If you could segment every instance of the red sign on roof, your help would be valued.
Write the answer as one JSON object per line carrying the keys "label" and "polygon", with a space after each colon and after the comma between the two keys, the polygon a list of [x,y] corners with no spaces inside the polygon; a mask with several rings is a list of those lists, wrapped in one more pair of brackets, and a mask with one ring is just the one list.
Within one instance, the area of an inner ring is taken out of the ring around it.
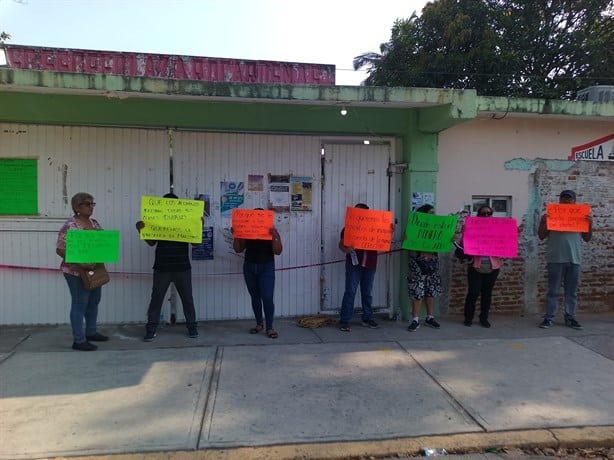
{"label": "red sign on roof", "polygon": [[584,160],[587,161],[614,161],[614,133],[582,145],[572,148],[568,159],[574,161]]}
{"label": "red sign on roof", "polygon": [[331,86],[335,85],[335,65],[252,60],[157,54],[35,47],[5,44],[8,68],[91,74],[108,74],[128,76],[161,78],[179,80],[196,80],[216,82],[267,83],[320,85]]}

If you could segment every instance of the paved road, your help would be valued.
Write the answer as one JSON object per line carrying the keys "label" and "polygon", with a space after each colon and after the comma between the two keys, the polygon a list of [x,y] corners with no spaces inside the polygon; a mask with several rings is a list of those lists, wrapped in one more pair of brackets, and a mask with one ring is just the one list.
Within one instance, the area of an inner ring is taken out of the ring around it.
{"label": "paved road", "polygon": [[101,326],[100,330],[112,337],[95,352],[72,352],[69,327],[0,327],[0,459],[23,459],[63,456],[103,456],[121,454],[113,459],[264,458],[346,458],[350,456],[393,454],[417,455],[424,446],[460,450],[501,446],[614,445],[614,360],[614,313],[583,315],[584,331],[576,331],[560,325],[548,330],[538,329],[539,318],[492,317],[493,328],[464,327],[459,318],[443,319],[441,331],[423,327],[411,334],[404,324],[383,319],[379,330],[365,329],[356,323],[349,334],[330,326],[314,329],[297,328],[295,319],[279,319],[276,324],[281,338],[274,340],[248,333],[250,321],[226,321],[201,323],[199,339],[188,339],[183,325],[165,327],[153,343],[142,343],[143,326]]}

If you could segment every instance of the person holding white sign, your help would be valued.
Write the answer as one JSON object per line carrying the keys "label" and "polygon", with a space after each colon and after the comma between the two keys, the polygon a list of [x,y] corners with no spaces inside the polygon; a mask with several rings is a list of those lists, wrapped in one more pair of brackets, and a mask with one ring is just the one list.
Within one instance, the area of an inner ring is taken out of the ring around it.
{"label": "person holding white sign", "polygon": [[[472,323],[475,311],[475,306],[478,296],[480,297],[480,312],[479,319],[480,325],[489,329],[491,325],[488,319],[492,296],[492,291],[500,271],[501,261],[499,257],[490,256],[472,255],[470,261],[467,272],[468,290],[466,296],[464,310],[464,325],[470,327]],[[491,217],[494,211],[488,206],[481,206],[477,212],[477,217]]]}
{"label": "person holding white sign", "polygon": [[[56,244],[56,254],[62,258],[60,268],[68,285],[71,296],[71,302],[70,319],[73,336],[72,349],[80,351],[93,351],[97,349],[97,345],[90,343],[95,341],[101,342],[109,340],[109,338],[97,332],[97,322],[98,308],[101,298],[101,287],[91,290],[85,289],[79,270],[79,266],[84,269],[89,270],[93,268],[94,264],[66,264],[66,235],[68,230],[102,230],[101,226],[96,219],[92,218],[95,204],[92,194],[81,192],[74,195],[71,200],[74,216],[65,222],[59,232]],[[85,321],[85,333],[83,327]]]}
{"label": "person holding white sign", "polygon": [[[538,230],[538,235],[541,241],[548,238],[546,251],[548,279],[548,291],[546,297],[546,313],[539,327],[545,329],[553,326],[561,284],[563,284],[564,292],[565,326],[578,330],[583,328],[576,319],[577,291],[580,275],[582,251],[582,241],[589,242],[592,237],[592,219],[590,215],[586,216],[588,223],[588,232],[574,232],[547,230],[547,213],[541,218]],[[571,190],[565,190],[560,193],[559,203],[568,205],[576,203],[576,193]]]}

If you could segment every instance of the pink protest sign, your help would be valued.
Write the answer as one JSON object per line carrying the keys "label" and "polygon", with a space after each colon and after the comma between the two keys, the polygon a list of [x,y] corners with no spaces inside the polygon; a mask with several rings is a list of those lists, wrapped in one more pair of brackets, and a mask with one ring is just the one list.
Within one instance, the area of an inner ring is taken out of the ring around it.
{"label": "pink protest sign", "polygon": [[507,257],[512,258],[517,256],[518,250],[518,232],[516,220],[512,218],[484,217],[466,217],[463,238],[464,252],[469,255],[473,255]]}

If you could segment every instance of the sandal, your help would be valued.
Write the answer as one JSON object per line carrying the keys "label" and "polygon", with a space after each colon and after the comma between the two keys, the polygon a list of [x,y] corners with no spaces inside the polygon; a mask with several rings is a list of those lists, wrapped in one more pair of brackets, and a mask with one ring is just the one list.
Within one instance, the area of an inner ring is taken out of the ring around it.
{"label": "sandal", "polygon": [[278,333],[273,329],[268,329],[266,332],[267,337],[271,338],[272,339],[277,339],[278,337]]}
{"label": "sandal", "polygon": [[260,332],[264,329],[264,326],[261,324],[259,324],[255,327],[250,329],[249,332],[251,334],[256,334]]}

